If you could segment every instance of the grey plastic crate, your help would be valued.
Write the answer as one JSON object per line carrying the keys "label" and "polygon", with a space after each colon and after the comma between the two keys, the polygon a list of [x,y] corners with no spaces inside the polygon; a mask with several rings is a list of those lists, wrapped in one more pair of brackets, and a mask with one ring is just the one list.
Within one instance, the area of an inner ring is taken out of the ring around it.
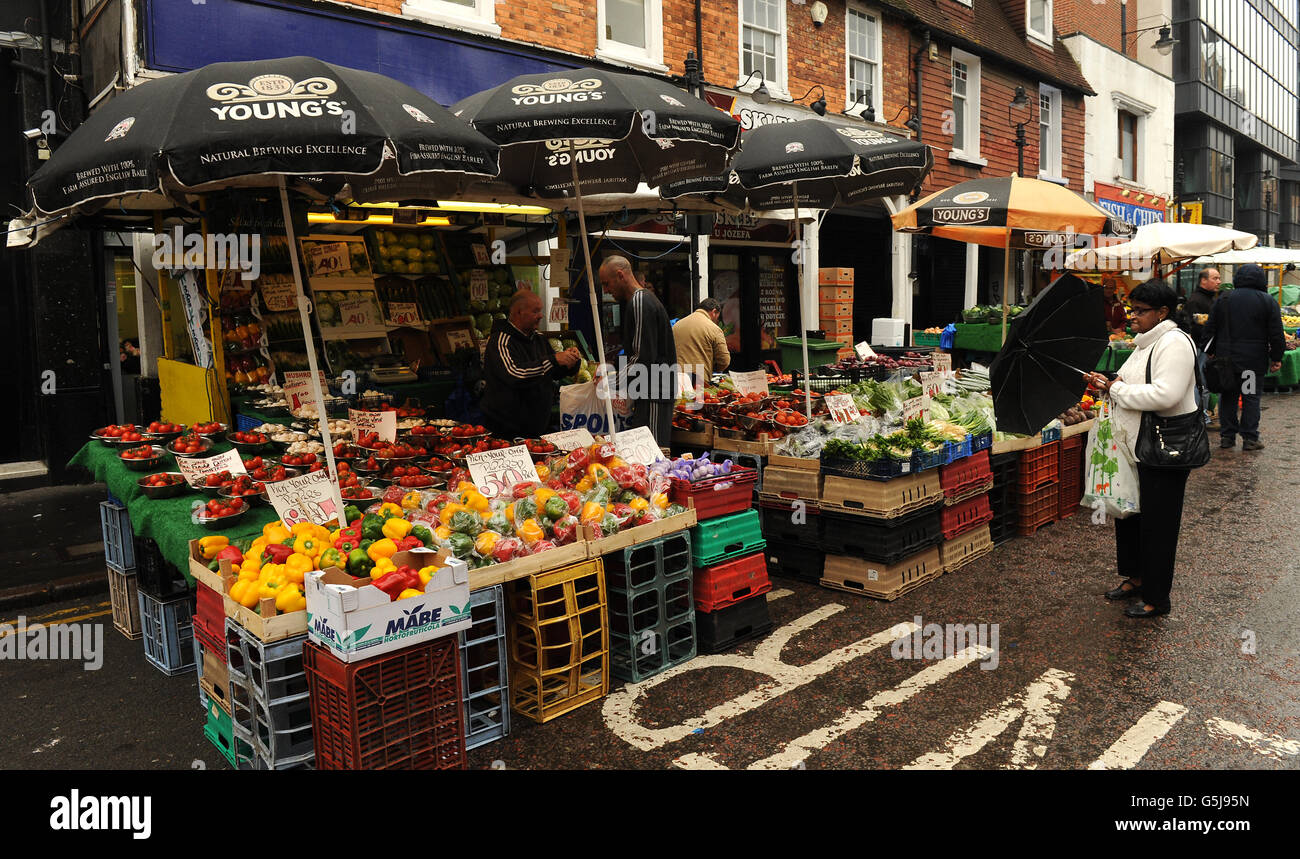
{"label": "grey plastic crate", "polygon": [[196,671],[197,675],[199,699],[202,707],[206,713],[208,707],[209,699],[203,687],[201,682],[203,675],[203,660],[202,645],[197,636],[192,638]]}
{"label": "grey plastic crate", "polygon": [[753,488],[756,493],[762,491],[764,462],[765,457],[755,454],[715,449],[711,453],[709,458],[711,462],[720,463],[730,458],[734,464],[755,470],[757,474],[757,478]]}
{"label": "grey plastic crate", "polygon": [[134,545],[134,536],[125,504],[114,500],[100,502],[100,511],[103,542],[107,564],[119,572],[130,572],[134,570],[136,563]]}
{"label": "grey plastic crate", "polygon": [[460,655],[463,716],[467,751],[508,736],[510,731],[510,702],[508,688],[508,653],[503,591],[501,585],[471,592],[471,629],[458,633]]}
{"label": "grey plastic crate", "polygon": [[691,536],[689,531],[680,531],[626,547],[603,557],[607,588],[633,592],[661,588],[667,582],[690,576],[693,569],[691,553]]}
{"label": "grey plastic crate", "polygon": [[305,634],[269,643],[263,642],[251,634],[232,618],[226,618],[226,660],[232,674],[248,684],[253,694],[266,702],[279,701],[306,696],[308,689],[301,651],[307,639]]}
{"label": "grey plastic crate", "polygon": [[264,701],[254,694],[249,684],[232,682],[230,686],[232,719],[252,741],[253,749],[269,768],[279,769],[314,754],[314,747],[309,696],[305,694],[275,701]]}
{"label": "grey plastic crate", "polygon": [[616,678],[629,682],[636,683],[690,660],[697,655],[695,623],[695,613],[692,609],[686,617],[673,622],[662,622],[653,628],[642,630],[636,637],[610,633],[610,650],[611,672]]}
{"label": "grey plastic crate", "polygon": [[[611,671],[615,677],[628,682],[638,682],[696,656],[693,587],[693,569],[683,574],[659,580],[656,586],[628,589],[622,586],[625,579],[607,578]],[[689,558],[689,537],[683,545]]]}
{"label": "grey plastic crate", "polygon": [[166,675],[173,676],[195,669],[193,643],[193,624],[194,598],[192,594],[169,600],[161,600],[141,590],[137,594],[139,603],[142,637],[146,659]]}

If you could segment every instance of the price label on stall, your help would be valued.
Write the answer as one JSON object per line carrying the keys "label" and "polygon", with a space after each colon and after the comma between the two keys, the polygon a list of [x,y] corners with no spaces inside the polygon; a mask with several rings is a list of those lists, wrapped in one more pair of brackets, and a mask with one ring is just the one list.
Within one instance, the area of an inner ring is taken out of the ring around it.
{"label": "price label on stall", "polygon": [[469,331],[465,329],[455,329],[446,332],[445,336],[447,340],[449,350],[454,352],[462,348],[473,348],[474,344],[473,338]]}
{"label": "price label on stall", "polygon": [[902,402],[903,419],[905,422],[914,418],[919,417],[927,421],[929,417],[930,397],[923,395],[922,396],[909,398]]}
{"label": "price label on stall", "polygon": [[339,326],[372,327],[377,323],[372,317],[375,302],[369,297],[341,300],[337,305],[339,313]]}
{"label": "price label on stall", "polygon": [[618,433],[615,444],[618,455],[629,462],[645,465],[649,465],[664,458],[651,430],[647,427],[642,426]]}
{"label": "price label on stall", "polygon": [[474,301],[488,301],[488,275],[486,271],[481,269],[475,269],[470,272],[470,299]]}
{"label": "price label on stall", "polygon": [[348,244],[343,242],[331,242],[329,243],[310,244],[305,247],[305,253],[309,276],[321,276],[335,274],[351,270],[350,254]]}
{"label": "price label on stall", "polygon": [[472,251],[477,265],[488,265],[492,261],[485,245],[481,243],[474,243],[472,246]]}
{"label": "price label on stall", "polygon": [[337,482],[332,479],[328,471],[324,469],[266,485],[267,497],[285,525],[290,528],[302,521],[324,526],[334,520],[341,520],[344,507]]}
{"label": "price label on stall", "polygon": [[761,370],[741,372],[732,371],[728,373],[740,394],[757,393],[766,396],[769,392],[766,371]]}
{"label": "price label on stall", "polygon": [[[284,383],[282,387],[287,404],[292,411],[298,409],[305,404],[313,404],[315,398],[312,388],[310,371],[284,371]],[[323,395],[327,394],[328,384],[324,371],[317,371],[321,389]],[[316,408],[319,414],[319,403]]]}
{"label": "price label on stall", "polygon": [[270,312],[284,312],[297,310],[297,288],[293,279],[282,276],[268,275],[262,277],[259,281],[262,303],[265,309]]}
{"label": "price label on stall", "polygon": [[420,321],[418,306],[412,302],[389,302],[387,306],[389,323],[398,326],[416,326]]}
{"label": "price label on stall", "polygon": [[832,394],[825,396],[824,400],[832,419],[838,424],[847,424],[857,421],[860,416],[860,411],[854,402],[852,396],[847,394]]}
{"label": "price label on stall", "polygon": [[919,381],[923,388],[926,396],[932,398],[938,396],[942,391],[943,373],[939,372],[921,372],[919,375]]}
{"label": "price label on stall", "polygon": [[859,358],[866,360],[877,355],[866,341],[864,341],[855,345],[854,349]]}
{"label": "price label on stall", "polygon": [[558,325],[567,325],[569,322],[569,311],[570,309],[568,300],[562,297],[556,297],[552,299],[549,317],[549,322]]}
{"label": "price label on stall", "polygon": [[469,454],[466,458],[472,481],[482,494],[489,499],[505,494],[514,484],[527,481],[540,482],[531,454],[525,444],[512,447]]}
{"label": "price label on stall", "polygon": [[542,435],[542,439],[550,442],[560,449],[567,452],[582,447],[590,447],[594,442],[594,438],[586,428],[571,429]]}
{"label": "price label on stall", "polygon": [[935,352],[930,355],[933,366],[936,372],[950,372],[952,369],[952,354],[945,352]]}
{"label": "price label on stall", "polygon": [[243,465],[239,451],[232,450],[221,454],[209,457],[176,457],[178,468],[191,488],[202,488],[208,475],[229,471],[231,475],[245,474],[246,470]]}
{"label": "price label on stall", "polygon": [[375,432],[381,441],[396,442],[396,411],[369,412],[349,409],[349,418],[354,428],[354,437],[358,437],[363,432]]}

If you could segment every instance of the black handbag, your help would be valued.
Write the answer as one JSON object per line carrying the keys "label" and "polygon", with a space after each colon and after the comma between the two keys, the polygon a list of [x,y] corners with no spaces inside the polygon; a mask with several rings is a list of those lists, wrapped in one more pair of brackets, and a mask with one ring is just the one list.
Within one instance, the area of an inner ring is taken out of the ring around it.
{"label": "black handbag", "polygon": [[1204,382],[1205,386],[1210,392],[1221,395],[1231,391],[1236,391],[1240,385],[1240,375],[1230,358],[1225,355],[1218,355],[1206,361]]}
{"label": "black handbag", "polygon": [[[1182,415],[1163,417],[1149,410],[1143,413],[1135,451],[1138,463],[1151,468],[1199,468],[1210,461],[1210,448],[1204,413],[1199,409]],[[1146,368],[1146,383],[1151,384],[1151,362],[1154,352],[1154,345]],[[1194,356],[1193,366],[1196,370],[1196,384],[1204,385]],[[1187,338],[1195,354],[1196,346]]]}

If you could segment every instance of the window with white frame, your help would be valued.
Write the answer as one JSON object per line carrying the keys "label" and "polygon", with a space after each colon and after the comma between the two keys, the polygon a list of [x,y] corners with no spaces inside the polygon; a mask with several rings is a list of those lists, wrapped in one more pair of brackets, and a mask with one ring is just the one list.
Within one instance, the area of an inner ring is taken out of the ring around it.
{"label": "window with white frame", "polygon": [[663,37],[662,0],[598,0],[598,37],[597,56],[601,59],[663,71]]}
{"label": "window with white frame", "polygon": [[1117,110],[1117,161],[1119,169],[1117,177],[1131,181],[1136,182],[1138,175],[1138,128],[1139,118],[1136,114],[1123,110]]}
{"label": "window with white frame", "polygon": [[1062,129],[1061,112],[1062,102],[1060,90],[1047,85],[1039,85],[1039,177],[1046,179],[1058,179],[1062,177]]}
{"label": "window with white frame", "polygon": [[[740,83],[755,71],[761,72],[769,91],[776,95],[785,95],[786,43],[784,29],[785,4],[780,0],[740,0]],[[757,78],[746,87],[747,91],[757,87]]]}
{"label": "window with white frame", "polygon": [[855,115],[862,115],[868,105],[879,109],[881,38],[879,15],[851,5],[847,9],[846,30],[847,83],[845,108]]}
{"label": "window with white frame", "polygon": [[980,62],[978,57],[953,48],[952,53],[952,156],[960,160],[978,160],[980,139]]}
{"label": "window with white frame", "polygon": [[405,0],[402,6],[402,15],[435,24],[499,37],[501,30],[495,21],[495,0]]}
{"label": "window with white frame", "polygon": [[1026,30],[1029,36],[1051,46],[1053,25],[1052,0],[1029,0],[1026,4]]}

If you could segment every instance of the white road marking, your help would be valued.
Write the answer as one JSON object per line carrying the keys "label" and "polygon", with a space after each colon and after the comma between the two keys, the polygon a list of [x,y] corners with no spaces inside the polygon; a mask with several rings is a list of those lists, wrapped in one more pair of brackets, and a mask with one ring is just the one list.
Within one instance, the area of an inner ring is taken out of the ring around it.
{"label": "white road marking", "polygon": [[719,762],[709,754],[689,753],[674,760],[673,765],[680,769],[693,770],[729,770],[729,768]]}
{"label": "white road marking", "polygon": [[[912,634],[917,628],[913,622],[902,623],[829,653],[806,665],[795,666],[780,662],[780,653],[793,637],[845,609],[842,605],[830,603],[813,610],[772,633],[756,647],[753,656],[725,654],[698,657],[638,684],[629,684],[606,698],[602,712],[606,724],[615,735],[642,751],[649,751],[683,739],[695,732],[709,729],[802,686],[851,661],[888,645],[896,638]],[[651,728],[638,722],[638,700],[653,687],[690,672],[715,667],[730,667],[754,672],[771,678],[750,691],[712,708],[700,716],[667,727]]]}
{"label": "white road marking", "polygon": [[1187,708],[1174,702],[1162,701],[1145,714],[1096,760],[1089,765],[1088,770],[1127,770],[1135,767],[1155,743],[1164,737],[1187,712]]}
{"label": "white road marking", "polygon": [[767,593],[766,597],[769,602],[793,595],[793,591],[786,589],[777,589]]}
{"label": "white road marking", "polygon": [[1069,694],[1074,675],[1057,669],[1048,669],[1036,681],[985,713],[971,727],[954,732],[945,743],[945,750],[927,753],[903,769],[949,770],[962,760],[978,752],[1023,716],[1023,724],[1013,748],[1010,761],[1003,769],[1036,769],[1037,760],[1043,757],[1053,733],[1061,704]]}
{"label": "white road marking", "polygon": [[1206,721],[1207,731],[1213,736],[1231,740],[1263,756],[1280,761],[1285,756],[1294,756],[1300,754],[1300,741],[1291,740],[1276,734],[1265,734],[1234,722],[1219,718],[1211,718]]}

